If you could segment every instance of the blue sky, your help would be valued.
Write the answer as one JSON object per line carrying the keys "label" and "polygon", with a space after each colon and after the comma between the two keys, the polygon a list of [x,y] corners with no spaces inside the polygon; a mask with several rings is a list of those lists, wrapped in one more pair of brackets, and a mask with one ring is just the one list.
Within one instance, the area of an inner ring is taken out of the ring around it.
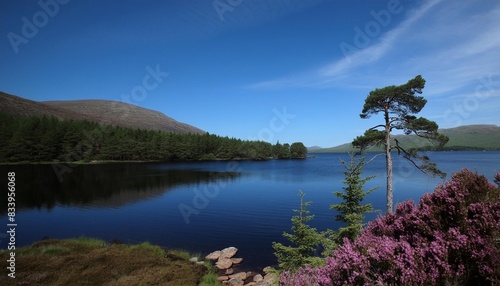
{"label": "blue sky", "polygon": [[443,129],[469,124],[500,124],[500,2],[495,0],[473,1],[412,1],[408,0],[366,1],[277,0],[271,1],[234,0],[184,1],[106,1],[43,0],[39,1],[0,1],[0,90],[36,101],[82,99],[120,100],[159,111],[179,121],[193,125],[214,134],[245,139],[258,139],[271,142],[302,142],[307,146],[329,147],[348,142],[382,120],[379,115],[364,121],[358,117],[366,97],[373,88],[402,84],[420,73],[427,81],[423,95],[429,102],[419,115],[435,120]]}

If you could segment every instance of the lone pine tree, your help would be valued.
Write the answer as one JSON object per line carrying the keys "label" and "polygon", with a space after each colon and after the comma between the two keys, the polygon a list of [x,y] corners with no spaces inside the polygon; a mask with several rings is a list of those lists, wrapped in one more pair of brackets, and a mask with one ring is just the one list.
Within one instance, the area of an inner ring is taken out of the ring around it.
{"label": "lone pine tree", "polygon": [[400,144],[398,140],[391,135],[394,130],[402,130],[406,136],[413,134],[425,138],[440,147],[447,143],[448,139],[445,135],[438,133],[438,125],[434,122],[422,117],[418,118],[412,114],[418,114],[428,101],[422,97],[415,94],[421,94],[426,82],[421,75],[418,75],[403,85],[396,86],[392,85],[376,89],[370,92],[365,101],[360,118],[365,119],[377,114],[382,113],[384,119],[383,124],[377,125],[365,131],[364,135],[356,137],[351,144],[355,147],[360,148],[361,152],[366,149],[372,146],[384,146],[386,161],[387,183],[387,213],[392,213],[393,208],[392,163],[391,151],[396,151],[405,158],[409,160],[413,165],[426,174],[439,175],[444,178],[446,174],[436,168],[436,164],[431,162],[427,156],[420,155],[415,149],[406,150]]}

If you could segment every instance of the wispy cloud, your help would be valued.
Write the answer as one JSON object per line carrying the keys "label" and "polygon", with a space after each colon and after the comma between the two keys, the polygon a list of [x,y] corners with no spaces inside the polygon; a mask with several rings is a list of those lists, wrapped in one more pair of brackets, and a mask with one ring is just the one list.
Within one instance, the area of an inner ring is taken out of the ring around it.
{"label": "wispy cloud", "polygon": [[391,30],[381,37],[381,41],[365,49],[360,50],[344,58],[329,65],[321,70],[318,74],[328,77],[335,77],[357,67],[375,62],[385,55],[396,46],[396,42],[403,36],[404,36],[416,21],[426,14],[428,10],[441,1],[439,0],[434,0],[426,3],[419,9],[410,13],[408,18],[402,22],[399,26]]}
{"label": "wispy cloud", "polygon": [[432,24],[442,24],[438,25],[431,25],[425,29],[416,33],[412,43],[422,45],[422,51],[416,56],[411,58],[402,65],[403,70],[423,71],[428,82],[426,94],[433,96],[446,96],[464,92],[463,88],[469,88],[469,93],[474,91],[480,77],[498,74],[500,70],[500,22],[500,9],[498,5],[490,10],[479,12],[475,14],[467,13],[474,8],[473,2],[468,5],[462,5],[459,10],[452,13],[447,13],[445,4],[435,11],[432,16]]}
{"label": "wispy cloud", "polygon": [[406,34],[408,29],[430,9],[442,0],[433,0],[427,2],[417,10],[410,12],[408,17],[400,25],[384,34],[382,34],[379,41],[372,45],[363,49],[358,49],[350,55],[344,55],[343,57],[316,70],[308,71],[300,75],[288,76],[284,78],[265,81],[251,85],[252,88],[270,88],[305,87],[319,87],[332,84],[333,83],[347,78],[352,70],[359,67],[369,65],[377,61],[387,54],[390,50],[395,48],[397,41]]}
{"label": "wispy cloud", "polygon": [[336,86],[353,87],[361,83],[372,88],[384,84],[396,84],[405,82],[411,75],[422,74],[428,81],[426,94],[436,96],[455,92],[460,88],[476,84],[479,76],[500,72],[500,28],[500,5],[492,2],[487,3],[490,7],[477,8],[476,3],[445,3],[439,0],[432,0],[426,2],[417,9],[407,12],[406,18],[396,27],[381,35],[378,41],[367,47],[319,68],[306,71],[300,74],[286,75],[282,78],[265,81],[250,85],[251,88],[266,89],[275,89],[295,87],[313,87],[320,88]]}

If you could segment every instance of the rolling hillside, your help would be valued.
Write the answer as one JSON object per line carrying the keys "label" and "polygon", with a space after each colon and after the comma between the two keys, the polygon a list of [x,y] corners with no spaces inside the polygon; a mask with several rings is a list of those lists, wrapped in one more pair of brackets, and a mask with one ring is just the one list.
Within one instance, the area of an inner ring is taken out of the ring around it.
{"label": "rolling hillside", "polygon": [[176,121],[160,112],[121,102],[104,100],[89,100],[37,102],[2,92],[0,92],[0,112],[4,112],[16,115],[25,116],[54,116],[60,119],[80,119],[123,127],[156,130],[178,133],[184,133],[203,134],[205,131],[190,125]]}
{"label": "rolling hillside", "polygon": [[48,105],[38,102],[26,99],[16,96],[2,92],[0,92],[0,112],[4,112],[18,116],[54,116],[60,119],[82,119],[89,120],[92,118],[56,107]]}
{"label": "rolling hillside", "polygon": [[[500,150],[500,127],[495,125],[467,125],[446,129],[440,129],[439,132],[449,137],[449,142],[442,148],[445,150],[464,150],[473,149],[496,150]],[[396,135],[396,137],[401,144],[403,146],[407,149],[414,148],[431,148],[434,146],[427,140],[414,135],[408,136],[400,135]],[[350,142],[335,147],[319,149],[310,152],[318,153],[339,152],[347,152],[353,150]],[[382,151],[382,148],[374,148],[370,151]]]}

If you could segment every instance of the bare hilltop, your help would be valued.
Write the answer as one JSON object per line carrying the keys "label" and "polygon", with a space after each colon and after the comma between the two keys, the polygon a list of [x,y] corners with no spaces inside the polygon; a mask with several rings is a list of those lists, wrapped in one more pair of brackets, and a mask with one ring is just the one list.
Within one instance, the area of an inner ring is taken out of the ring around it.
{"label": "bare hilltop", "polygon": [[102,100],[78,100],[56,101],[47,101],[41,102],[29,100],[24,98],[3,92],[0,92],[0,111],[18,116],[54,116],[60,119],[75,119],[85,120],[122,127],[152,130],[158,130],[176,133],[182,133],[203,134],[207,132],[185,123],[180,122],[160,112],[144,108],[131,104],[118,101]]}

